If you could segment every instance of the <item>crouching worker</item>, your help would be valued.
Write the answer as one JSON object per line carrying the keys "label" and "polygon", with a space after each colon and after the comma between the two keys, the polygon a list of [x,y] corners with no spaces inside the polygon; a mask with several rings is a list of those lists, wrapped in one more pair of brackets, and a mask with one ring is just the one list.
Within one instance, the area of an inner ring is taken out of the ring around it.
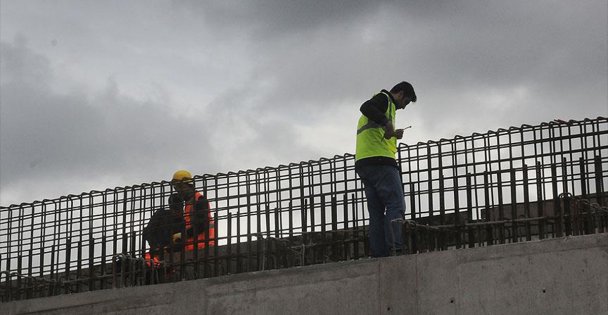
{"label": "crouching worker", "polygon": [[199,249],[215,245],[215,225],[211,213],[208,199],[202,194],[195,190],[191,174],[184,170],[179,170],[174,173],[171,184],[175,191],[169,198],[169,210],[157,210],[142,233],[145,239],[149,244],[152,250],[144,256],[148,265],[158,267],[160,259],[166,252],[177,252],[184,248],[186,252],[194,252],[195,246]]}

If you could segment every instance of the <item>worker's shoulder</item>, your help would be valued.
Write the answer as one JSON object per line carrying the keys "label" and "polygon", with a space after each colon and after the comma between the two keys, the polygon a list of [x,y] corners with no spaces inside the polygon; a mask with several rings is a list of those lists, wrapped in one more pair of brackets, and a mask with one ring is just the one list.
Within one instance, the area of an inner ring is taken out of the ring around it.
{"label": "worker's shoulder", "polygon": [[389,102],[389,95],[387,91],[385,90],[381,90],[381,91],[373,96],[370,101],[376,106],[381,109],[386,109],[387,106]]}
{"label": "worker's shoulder", "polygon": [[379,104],[386,105],[387,102],[388,104],[389,98],[389,92],[383,89],[372,97],[372,100]]}

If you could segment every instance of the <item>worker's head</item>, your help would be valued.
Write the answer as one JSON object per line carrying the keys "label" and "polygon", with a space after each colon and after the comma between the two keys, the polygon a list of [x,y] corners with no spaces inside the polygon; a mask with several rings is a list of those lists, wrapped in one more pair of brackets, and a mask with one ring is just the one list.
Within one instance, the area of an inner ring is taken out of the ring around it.
{"label": "worker's head", "polygon": [[397,104],[396,104],[398,109],[402,109],[406,107],[410,102],[417,102],[417,97],[414,90],[413,86],[409,83],[405,81],[402,81],[394,86],[390,91]]}
{"label": "worker's head", "polygon": [[185,170],[177,170],[173,175],[171,183],[178,193],[185,195],[193,191],[194,190],[194,186],[192,181],[192,177],[191,173]]}

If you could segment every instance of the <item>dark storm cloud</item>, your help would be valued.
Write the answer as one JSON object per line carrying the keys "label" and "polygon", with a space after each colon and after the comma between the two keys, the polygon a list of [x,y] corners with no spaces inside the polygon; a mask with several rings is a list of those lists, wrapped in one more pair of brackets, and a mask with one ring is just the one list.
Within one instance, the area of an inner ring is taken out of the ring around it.
{"label": "dark storm cloud", "polygon": [[232,0],[211,3],[196,1],[173,1],[172,6],[202,20],[207,26],[216,28],[221,31],[227,36],[238,36],[243,33],[257,41],[268,41],[312,30],[343,23],[345,21],[355,21],[359,18],[375,10],[381,2],[357,1],[323,1],[319,0],[307,1],[283,1],[279,0],[243,1]]}
{"label": "dark storm cloud", "polygon": [[[412,81],[420,92],[420,105],[426,108],[418,124],[443,127],[444,132],[441,136],[485,130],[507,125],[545,121],[555,117],[582,118],[608,114],[606,99],[607,50],[606,43],[607,31],[606,6],[597,1],[585,1],[574,7],[566,3],[544,2],[436,2],[432,1],[414,4],[391,2],[377,5],[363,13],[348,15],[317,28],[312,24],[273,41],[263,42],[256,46],[261,56],[256,69],[258,77],[270,79],[277,83],[266,101],[260,102],[260,106],[272,104],[275,99],[288,99],[297,106],[279,108],[285,111],[300,110],[306,114],[303,108],[324,107],[350,95],[360,98],[404,79]],[[439,132],[428,132],[428,138],[438,137]],[[472,111],[480,121],[470,121]],[[274,25],[278,30],[289,25]],[[552,13],[546,12],[549,5]]]}
{"label": "dark storm cloud", "polygon": [[[2,190],[6,191],[12,186],[27,180],[32,191],[45,190],[39,185],[46,184],[54,177],[58,182],[63,178],[86,181],[104,178],[114,174],[149,181],[167,178],[172,169],[180,166],[193,166],[190,157],[199,156],[208,146],[204,122],[175,116],[159,103],[137,101],[121,94],[115,82],[108,82],[107,88],[98,95],[87,97],[78,93],[68,94],[57,94],[47,87],[53,75],[44,56],[34,53],[25,46],[24,40],[20,39],[13,44],[2,43],[0,47],[2,58],[2,79],[0,139],[0,169]],[[211,169],[218,167],[214,155],[206,155],[205,165]],[[159,159],[170,160],[172,164],[159,163]],[[94,186],[81,189],[102,189],[104,187]],[[45,197],[31,192],[38,198]]]}
{"label": "dark storm cloud", "polygon": [[[77,91],[65,94],[58,93],[49,87],[56,78],[44,54],[33,52],[27,45],[27,39],[21,36],[12,43],[2,42],[0,47],[2,80],[0,138],[0,183],[3,194],[12,193],[17,186],[24,190],[22,194],[9,194],[9,201],[40,199],[95,189],[103,189],[107,186],[116,186],[167,179],[173,169],[184,168],[200,173],[262,167],[277,164],[279,160],[288,161],[303,156],[310,158],[298,144],[291,123],[269,112],[260,112],[251,104],[234,97],[248,92],[234,89],[221,95],[202,113],[187,115],[171,109],[171,100],[162,98],[154,101],[136,100],[122,93],[119,84],[110,78],[104,89],[93,95],[84,95]],[[245,160],[235,152],[248,152]]]}
{"label": "dark storm cloud", "polygon": [[[508,92],[523,86],[528,87],[532,94],[555,95],[564,90],[580,90],[580,94],[598,94],[586,90],[603,88],[606,81],[606,8],[598,5],[601,1],[583,1],[576,6],[556,2],[450,1],[403,2],[396,1],[364,2],[322,2],[317,5],[299,2],[261,1],[247,4],[232,2],[208,5],[190,3],[186,6],[192,14],[201,16],[206,25],[217,25],[226,37],[243,37],[253,42],[249,46],[255,66],[251,80],[269,80],[276,83],[268,97],[260,106],[272,106],[274,99],[288,100],[299,106],[281,108],[289,111],[307,106],[325,106],[350,94],[360,97],[359,91],[368,89],[366,96],[381,87],[387,87],[402,79],[408,79],[425,89],[426,95],[448,92],[455,97],[496,89]],[[603,107],[602,96],[584,103],[589,114]]]}

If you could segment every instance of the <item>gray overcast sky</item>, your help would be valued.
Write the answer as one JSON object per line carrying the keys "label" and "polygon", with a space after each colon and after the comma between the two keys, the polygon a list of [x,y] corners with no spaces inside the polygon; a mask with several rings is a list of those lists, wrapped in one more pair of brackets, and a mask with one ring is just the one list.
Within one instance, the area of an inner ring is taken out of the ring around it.
{"label": "gray overcast sky", "polygon": [[578,119],[608,116],[608,0],[554,1],[296,1],[274,0],[236,1],[42,1],[0,0],[0,204],[4,206],[88,191],[169,179],[175,169],[184,168],[198,174],[234,171],[328,157],[353,151],[360,104],[384,87],[388,89],[403,79],[412,82],[420,100],[397,114],[397,126],[413,126],[402,141],[410,144],[524,124],[536,124],[556,118]]}

